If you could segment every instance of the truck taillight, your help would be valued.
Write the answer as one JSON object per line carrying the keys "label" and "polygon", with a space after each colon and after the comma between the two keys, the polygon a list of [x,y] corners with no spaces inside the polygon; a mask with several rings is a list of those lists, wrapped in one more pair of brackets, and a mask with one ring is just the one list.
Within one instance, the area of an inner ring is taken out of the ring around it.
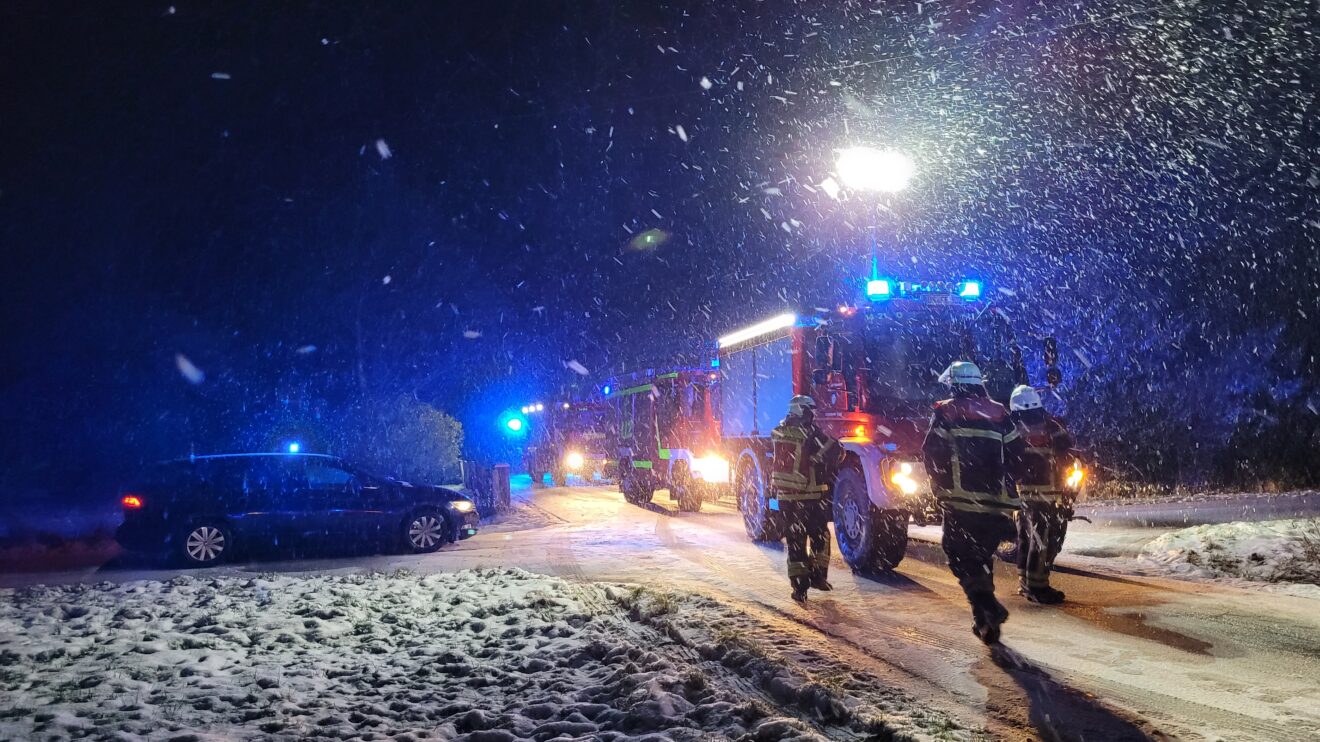
{"label": "truck taillight", "polygon": [[120,500],[124,508],[132,510],[141,509],[143,505],[142,499],[138,495],[130,494],[125,496]]}

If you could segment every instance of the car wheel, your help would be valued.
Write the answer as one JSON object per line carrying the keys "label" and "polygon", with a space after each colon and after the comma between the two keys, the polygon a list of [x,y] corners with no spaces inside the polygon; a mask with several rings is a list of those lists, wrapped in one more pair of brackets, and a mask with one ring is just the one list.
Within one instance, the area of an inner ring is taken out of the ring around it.
{"label": "car wheel", "polygon": [[220,521],[204,520],[194,523],[181,531],[178,541],[178,553],[184,565],[190,567],[210,567],[221,563],[230,556],[233,546],[232,531]]}
{"label": "car wheel", "polygon": [[907,543],[908,512],[899,510],[882,510],[873,505],[867,491],[864,474],[856,468],[847,468],[840,472],[835,482],[833,505],[835,531],[840,550],[847,564],[855,571],[862,573],[893,570],[902,561]]}
{"label": "car wheel", "polygon": [[434,552],[449,541],[451,530],[444,515],[434,510],[427,510],[414,514],[406,523],[403,533],[403,541],[406,549],[412,553],[427,553]]}

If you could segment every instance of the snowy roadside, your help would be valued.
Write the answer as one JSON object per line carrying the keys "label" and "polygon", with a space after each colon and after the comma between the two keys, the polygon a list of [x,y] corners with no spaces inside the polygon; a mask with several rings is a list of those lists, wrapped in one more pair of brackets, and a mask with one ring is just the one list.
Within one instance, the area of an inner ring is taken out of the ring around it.
{"label": "snowy roadside", "polygon": [[[1071,525],[1062,552],[1056,562],[1060,566],[1133,576],[1160,577],[1191,581],[1213,582],[1236,587],[1320,600],[1320,517],[1264,521],[1216,523],[1173,529],[1099,526],[1076,522]],[[912,535],[922,540],[938,542],[941,537],[940,526],[911,527]]]}
{"label": "snowy roadside", "polygon": [[1320,585],[1320,518],[1305,518],[1247,523],[1208,524],[1173,531],[1160,536],[1144,546],[1137,559],[1160,566],[1178,575],[1190,578],[1230,578],[1273,583],[1287,582]]}
{"label": "snowy roadside", "polygon": [[852,666],[793,646],[793,636],[707,598],[546,577],[515,569],[484,569],[424,576],[409,573],[326,576],[180,577],[167,581],[0,590],[0,738],[187,739],[235,738],[446,739],[491,742],[528,738],[695,740],[711,737],[754,740],[887,739],[980,739],[986,734],[966,729]]}

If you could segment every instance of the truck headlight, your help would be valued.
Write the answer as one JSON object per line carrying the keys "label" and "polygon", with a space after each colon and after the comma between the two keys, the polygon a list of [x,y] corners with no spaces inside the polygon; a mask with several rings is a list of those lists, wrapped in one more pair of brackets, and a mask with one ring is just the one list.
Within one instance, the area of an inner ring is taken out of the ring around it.
{"label": "truck headlight", "polygon": [[712,453],[692,460],[691,465],[693,475],[708,483],[727,483],[729,479],[729,464],[727,460],[720,456]]}
{"label": "truck headlight", "polygon": [[913,497],[929,492],[929,486],[924,469],[919,462],[890,459],[885,459],[882,463],[882,480],[890,491],[905,497]]}
{"label": "truck headlight", "polygon": [[471,512],[475,507],[474,503],[469,500],[454,500],[449,502],[449,507],[458,512],[464,513]]}
{"label": "truck headlight", "polygon": [[1079,461],[1074,461],[1072,468],[1069,470],[1065,478],[1065,485],[1068,489],[1076,491],[1080,490],[1086,479],[1086,471],[1081,465]]}
{"label": "truck headlight", "polygon": [[566,467],[570,470],[576,471],[581,469],[585,463],[583,453],[572,451],[566,454],[564,461]]}
{"label": "truck headlight", "polygon": [[891,468],[889,479],[891,483],[897,487],[904,495],[913,495],[919,490],[919,483],[914,477],[914,465],[910,462],[902,462]]}

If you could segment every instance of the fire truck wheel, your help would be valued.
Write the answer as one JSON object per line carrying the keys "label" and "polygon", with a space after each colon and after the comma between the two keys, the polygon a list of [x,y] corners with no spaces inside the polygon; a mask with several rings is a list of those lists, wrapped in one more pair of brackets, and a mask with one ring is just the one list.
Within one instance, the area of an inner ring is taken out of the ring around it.
{"label": "fire truck wheel", "polygon": [[647,504],[651,502],[654,494],[654,488],[648,476],[635,470],[625,475],[621,484],[621,488],[627,502],[637,505]]}
{"label": "fire truck wheel", "polygon": [[742,514],[747,535],[753,542],[776,542],[782,538],[781,522],[776,513],[770,510],[766,498],[766,488],[753,463],[745,459],[739,466],[735,485],[739,509]]}
{"label": "fire truck wheel", "polygon": [[702,494],[699,483],[693,481],[687,463],[680,461],[675,464],[671,478],[671,492],[673,499],[677,501],[679,510],[687,512],[695,512],[700,510],[702,505]]}
{"label": "fire truck wheel", "polygon": [[883,510],[875,507],[870,501],[863,472],[855,468],[848,468],[840,472],[835,484],[833,505],[835,530],[840,550],[847,564],[856,572],[867,573],[893,570],[903,558],[907,543],[907,512],[898,510]]}

